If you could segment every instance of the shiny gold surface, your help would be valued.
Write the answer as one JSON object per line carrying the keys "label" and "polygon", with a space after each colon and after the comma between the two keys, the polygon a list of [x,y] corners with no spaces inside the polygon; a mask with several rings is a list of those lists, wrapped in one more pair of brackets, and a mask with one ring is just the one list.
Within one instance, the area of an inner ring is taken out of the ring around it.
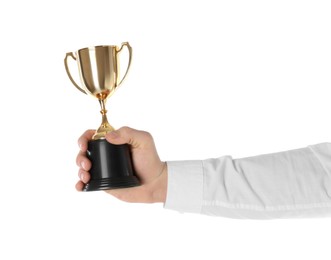
{"label": "shiny gold surface", "polygon": [[[67,53],[64,62],[66,71],[70,80],[77,89],[82,92],[98,99],[101,107],[102,121],[100,126],[93,137],[93,140],[101,139],[105,137],[105,134],[115,129],[108,123],[105,106],[106,101],[121,84],[126,77],[131,65],[132,55],[132,49],[128,42],[124,42],[120,47],[114,45],[89,47],[78,50],[75,55],[71,52]],[[119,55],[123,48],[123,47],[127,47],[129,54],[129,59],[126,71],[123,77],[120,77],[120,68]],[[82,86],[79,86],[72,77],[68,64],[68,58],[70,57],[77,62],[78,69]]]}
{"label": "shiny gold surface", "polygon": [[72,57],[75,61],[77,60],[73,53],[71,52],[69,53],[67,53],[64,61],[65,67],[67,73],[69,78],[74,85],[77,89],[85,94],[87,93],[76,83],[71,75],[68,65],[68,60],[66,60],[70,57]]}
{"label": "shiny gold surface", "polygon": [[113,131],[114,129],[108,122],[107,117],[106,115],[107,111],[105,108],[105,100],[99,100],[101,108],[100,114],[101,112],[102,116],[102,122],[98,129],[97,129],[95,134],[93,135],[92,139],[94,140],[103,139],[107,133]]}

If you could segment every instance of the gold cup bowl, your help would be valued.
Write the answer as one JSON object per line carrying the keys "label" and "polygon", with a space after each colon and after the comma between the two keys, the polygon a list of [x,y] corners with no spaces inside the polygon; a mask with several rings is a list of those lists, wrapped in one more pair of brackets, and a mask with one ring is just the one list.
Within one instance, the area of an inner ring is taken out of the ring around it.
{"label": "gold cup bowl", "polygon": [[[75,55],[71,52],[67,52],[65,59],[65,67],[69,78],[75,87],[80,91],[96,98],[99,100],[101,108],[102,122],[92,139],[96,140],[104,138],[106,133],[115,130],[108,122],[106,115],[107,111],[105,108],[106,101],[122,83],[130,69],[132,57],[132,49],[128,42],[124,42],[120,47],[113,45],[88,47],[78,50]],[[126,71],[123,77],[120,77],[120,68],[119,55],[125,46],[128,48],[129,54],[129,59]],[[70,57],[75,60],[77,64],[82,87],[77,84],[71,75],[68,64],[68,58]]]}

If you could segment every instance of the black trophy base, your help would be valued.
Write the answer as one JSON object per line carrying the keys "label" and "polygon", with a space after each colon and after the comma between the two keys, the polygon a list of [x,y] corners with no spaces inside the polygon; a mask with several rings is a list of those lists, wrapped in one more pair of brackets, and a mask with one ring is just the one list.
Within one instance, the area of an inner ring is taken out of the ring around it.
{"label": "black trophy base", "polygon": [[103,139],[90,141],[88,144],[87,156],[91,162],[92,166],[89,172],[91,177],[90,181],[84,187],[83,191],[93,191],[114,189],[134,187],[140,185],[140,182],[136,176],[133,169],[129,145],[125,144],[121,145],[114,145]]}
{"label": "black trophy base", "polygon": [[84,191],[91,191],[106,190],[124,188],[139,186],[140,184],[139,180],[134,176],[126,176],[128,177],[115,178],[111,178],[95,180],[90,180],[90,182],[86,184],[83,190]]}

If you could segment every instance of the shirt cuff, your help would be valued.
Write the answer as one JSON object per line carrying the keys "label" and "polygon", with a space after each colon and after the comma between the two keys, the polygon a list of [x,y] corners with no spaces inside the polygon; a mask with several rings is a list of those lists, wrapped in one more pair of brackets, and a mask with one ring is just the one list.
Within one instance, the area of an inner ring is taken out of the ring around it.
{"label": "shirt cuff", "polygon": [[167,195],[165,204],[163,208],[175,210],[180,212],[201,213],[202,208],[203,196],[203,165],[201,160],[194,160],[192,161],[167,161],[168,175]]}

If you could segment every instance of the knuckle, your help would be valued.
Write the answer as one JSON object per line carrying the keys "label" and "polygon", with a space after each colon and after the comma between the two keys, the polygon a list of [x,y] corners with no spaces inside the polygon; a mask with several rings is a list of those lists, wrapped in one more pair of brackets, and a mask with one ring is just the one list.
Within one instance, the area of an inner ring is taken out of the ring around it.
{"label": "knuckle", "polygon": [[76,158],[76,162],[77,166],[81,167],[82,162],[85,160],[86,160],[86,158],[83,154],[82,152],[79,152]]}
{"label": "knuckle", "polygon": [[85,131],[83,135],[84,136],[89,136],[93,133],[94,133],[95,130],[91,129],[89,129]]}
{"label": "knuckle", "polygon": [[151,139],[153,139],[153,136],[151,135],[152,134],[146,131],[143,131],[144,134],[146,138]]}
{"label": "knuckle", "polygon": [[86,142],[91,138],[95,131],[96,130],[90,129],[86,130],[78,139],[78,143],[82,143]]}
{"label": "knuckle", "polygon": [[148,132],[144,131],[143,130],[142,136],[145,143],[150,145],[153,144],[154,144],[154,140],[152,134]]}
{"label": "knuckle", "polygon": [[132,131],[132,129],[131,128],[127,126],[124,126],[120,128],[120,131],[126,135],[129,135]]}
{"label": "knuckle", "polygon": [[81,162],[81,158],[79,154],[76,158],[76,162],[77,166],[79,166],[80,168]]}

